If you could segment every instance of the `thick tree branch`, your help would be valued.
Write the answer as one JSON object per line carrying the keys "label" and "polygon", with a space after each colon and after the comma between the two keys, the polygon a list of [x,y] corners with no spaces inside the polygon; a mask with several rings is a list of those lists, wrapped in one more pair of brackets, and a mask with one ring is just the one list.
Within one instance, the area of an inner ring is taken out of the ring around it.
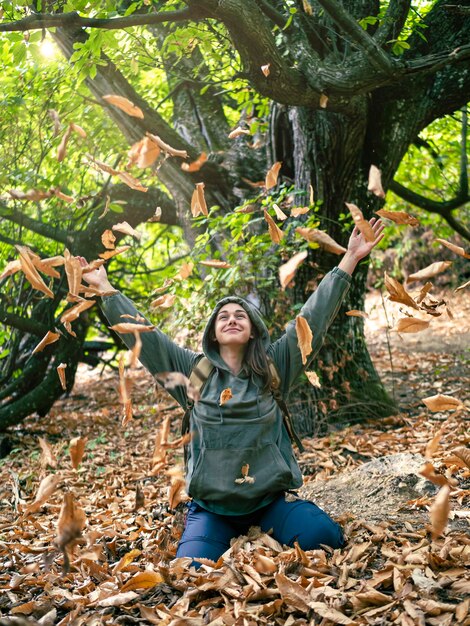
{"label": "thick tree branch", "polygon": [[8,312],[4,307],[2,303],[0,303],[0,322],[6,325],[11,326],[23,332],[28,333],[42,337],[48,332],[49,328],[45,325],[32,319],[28,319],[18,315]]}
{"label": "thick tree branch", "polygon": [[406,21],[411,5],[411,0],[391,0],[386,13],[381,22],[379,27],[374,35],[374,38],[379,45],[383,45],[391,39],[397,39],[401,32]]}
{"label": "thick tree branch", "polygon": [[162,22],[197,21],[204,17],[197,9],[197,5],[182,10],[132,15],[124,17],[110,18],[95,18],[81,17],[77,11],[59,14],[52,14],[38,13],[13,22],[0,24],[0,32],[27,31],[49,28],[60,27],[68,30],[88,27],[106,29],[120,29],[137,26],[162,23]]}
{"label": "thick tree branch", "polygon": [[405,187],[394,180],[389,187],[395,194],[404,200],[428,212],[437,214],[442,216],[457,233],[470,242],[470,230],[458,222],[452,214],[453,211],[463,206],[470,201],[470,197],[467,193],[465,196],[460,193],[451,200],[440,202],[423,196]]}
{"label": "thick tree branch", "polygon": [[265,0],[257,0],[257,3],[263,13],[276,25],[283,30],[287,21],[286,17],[272,6]]}
{"label": "thick tree branch", "polygon": [[60,229],[59,227],[50,225],[34,219],[15,209],[11,208],[0,202],[0,215],[1,217],[26,228],[31,231],[50,239],[67,245],[69,242],[69,236],[67,232]]}
{"label": "thick tree branch", "polygon": [[390,75],[395,73],[395,65],[392,58],[382,49],[375,39],[368,34],[344,8],[343,4],[337,0],[318,0],[319,4],[324,8],[331,18],[340,28],[364,53],[370,65],[380,72]]}

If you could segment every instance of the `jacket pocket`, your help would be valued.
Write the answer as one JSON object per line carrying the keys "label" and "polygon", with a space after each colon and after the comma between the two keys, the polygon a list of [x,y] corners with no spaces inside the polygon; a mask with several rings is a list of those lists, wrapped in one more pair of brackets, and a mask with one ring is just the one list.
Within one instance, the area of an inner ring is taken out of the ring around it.
{"label": "jacket pocket", "polygon": [[268,444],[262,447],[238,449],[228,448],[205,448],[201,449],[192,475],[189,479],[188,491],[191,496],[196,499],[212,503],[227,509],[227,514],[242,514],[256,508],[255,504],[270,494],[279,492],[293,487],[294,478],[290,467],[275,444]]}

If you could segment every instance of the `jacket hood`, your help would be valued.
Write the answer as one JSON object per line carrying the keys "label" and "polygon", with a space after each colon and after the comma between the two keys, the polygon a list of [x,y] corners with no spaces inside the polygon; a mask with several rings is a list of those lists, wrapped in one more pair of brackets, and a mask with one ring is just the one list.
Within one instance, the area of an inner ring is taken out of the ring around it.
{"label": "jacket hood", "polygon": [[267,328],[262,318],[254,306],[244,299],[237,296],[229,296],[220,300],[216,305],[212,312],[204,331],[202,343],[203,351],[207,358],[215,365],[222,368],[227,369],[227,366],[220,356],[216,343],[210,339],[210,333],[213,328],[217,314],[222,307],[229,303],[235,303],[240,305],[247,313],[253,325],[257,330],[260,336],[266,350],[271,343],[270,335]]}

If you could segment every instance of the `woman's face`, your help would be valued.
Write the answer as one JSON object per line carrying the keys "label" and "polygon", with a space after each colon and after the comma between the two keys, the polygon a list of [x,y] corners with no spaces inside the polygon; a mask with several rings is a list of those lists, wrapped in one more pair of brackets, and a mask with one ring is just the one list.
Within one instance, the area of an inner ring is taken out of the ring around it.
{"label": "woman's face", "polygon": [[214,327],[215,337],[220,347],[232,345],[237,346],[246,345],[252,337],[252,323],[245,309],[236,303],[229,303],[221,307],[216,317]]}

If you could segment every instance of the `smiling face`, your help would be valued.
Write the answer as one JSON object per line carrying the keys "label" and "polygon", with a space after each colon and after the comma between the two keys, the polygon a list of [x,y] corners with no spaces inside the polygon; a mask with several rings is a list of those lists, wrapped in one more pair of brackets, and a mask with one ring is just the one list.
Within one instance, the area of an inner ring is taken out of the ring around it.
{"label": "smiling face", "polygon": [[214,331],[216,340],[220,346],[228,346],[230,345],[243,346],[247,344],[252,336],[252,323],[245,309],[236,303],[229,303],[221,307],[217,314],[214,325]]}

